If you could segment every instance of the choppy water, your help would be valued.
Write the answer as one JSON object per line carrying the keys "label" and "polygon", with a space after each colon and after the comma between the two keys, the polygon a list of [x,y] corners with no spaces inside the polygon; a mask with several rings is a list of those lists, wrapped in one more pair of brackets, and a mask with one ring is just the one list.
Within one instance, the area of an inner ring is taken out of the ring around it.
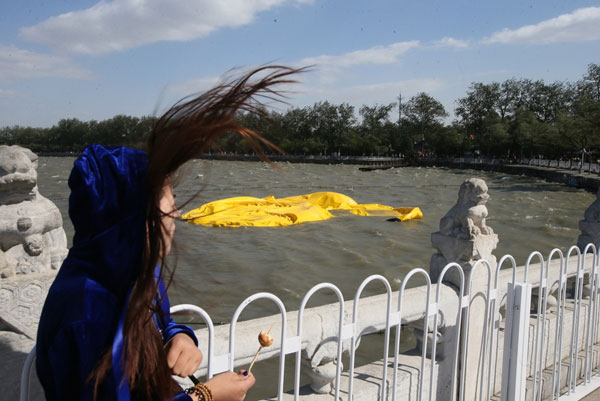
{"label": "choppy water", "polygon": [[[247,296],[258,291],[272,292],[281,298],[289,309],[297,309],[303,295],[311,286],[327,280],[339,286],[347,299],[351,297],[361,281],[370,274],[382,274],[391,281],[394,289],[399,288],[399,282],[410,269],[417,267],[427,268],[433,251],[429,235],[438,229],[439,220],[456,201],[459,185],[467,178],[478,177],[487,181],[490,196],[488,224],[499,234],[500,242],[495,254],[499,257],[510,252],[521,265],[532,250],[538,250],[545,254],[555,247],[566,249],[575,242],[579,234],[578,223],[583,217],[583,212],[595,198],[595,194],[528,177],[510,176],[494,173],[426,168],[406,168],[367,172],[360,172],[357,166],[342,165],[278,164],[276,169],[264,163],[207,161],[199,160],[190,163],[176,192],[178,202],[185,200],[199,190],[201,194],[183,209],[190,210],[205,202],[227,197],[244,195],[262,197],[269,195],[281,197],[319,191],[336,191],[350,196],[360,203],[377,203],[396,206],[419,206],[424,214],[424,219],[400,223],[387,222],[385,217],[365,217],[343,214],[331,220],[288,227],[266,228],[211,228],[178,222],[176,237],[177,272],[175,284],[170,291],[172,303],[195,303],[207,309],[215,321],[229,320],[235,307]],[[68,177],[74,158],[40,158],[38,171],[40,192],[55,202],[62,212],[68,238],[71,242],[73,230],[68,217]],[[247,317],[276,312],[274,305],[265,301],[249,308]],[[383,292],[383,288],[373,285],[373,293]],[[329,301],[325,297],[314,303]]]}

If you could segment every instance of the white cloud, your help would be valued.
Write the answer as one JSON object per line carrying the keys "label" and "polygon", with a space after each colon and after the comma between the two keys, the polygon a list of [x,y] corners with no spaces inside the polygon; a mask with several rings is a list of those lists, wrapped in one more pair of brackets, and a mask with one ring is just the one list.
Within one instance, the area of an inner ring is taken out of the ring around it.
{"label": "white cloud", "polygon": [[238,27],[251,23],[259,12],[264,11],[289,1],[306,2],[302,0],[229,0],[225,1],[203,0],[181,0],[175,1],[153,0],[114,0],[109,2],[102,1],[87,9],[67,13],[52,17],[34,26],[21,28],[20,33],[21,38],[28,41],[49,45],[53,47],[71,52],[89,54],[100,54],[124,50],[160,41],[187,41],[206,36],[218,28],[227,27]]}
{"label": "white cloud", "polygon": [[12,90],[2,89],[0,87],[0,98],[10,98],[19,96],[17,92]]}
{"label": "white cloud", "polygon": [[356,107],[359,107],[364,104],[386,104],[397,101],[398,96],[401,92],[404,100],[405,101],[420,92],[434,93],[445,87],[445,83],[441,80],[436,78],[419,78],[409,80],[385,82],[374,84],[343,87],[304,86],[293,97],[293,103],[301,103],[305,105],[311,105],[315,102],[327,100],[334,103],[348,102]]}
{"label": "white cloud", "polygon": [[9,81],[15,79],[42,78],[51,77],[57,78],[80,79],[89,79],[94,76],[90,71],[74,64],[69,58],[55,55],[43,54],[17,48],[13,46],[0,46],[0,81]]}
{"label": "white cloud", "polygon": [[[374,102],[384,103],[388,101],[394,101],[400,91],[415,94],[419,92],[434,92],[443,86],[442,81],[437,79],[419,79],[381,83],[379,84],[343,86],[342,82],[351,82],[353,78],[342,70],[356,66],[362,66],[388,64],[399,62],[399,57],[411,49],[420,48],[420,43],[417,41],[397,42],[387,46],[378,46],[367,49],[356,50],[340,55],[322,55],[315,57],[309,57],[293,63],[297,66],[302,66],[314,65],[314,69],[305,75],[296,78],[301,81],[296,84],[283,85],[276,89],[286,97],[281,99],[296,104],[311,104],[317,101],[328,100],[335,102],[347,102],[351,99],[357,99],[358,104]],[[221,77],[203,77],[171,85],[165,90],[168,98],[180,98],[191,94],[204,92],[227,79],[228,75]],[[235,76],[236,70],[230,71]]]}
{"label": "white cloud", "polygon": [[503,43],[507,44],[518,43],[546,44],[560,42],[579,42],[600,39],[600,7],[580,8],[569,14],[564,14],[557,17],[539,23],[534,25],[529,25],[513,30],[505,29],[499,32],[494,32],[491,37],[483,39],[483,43]]}
{"label": "white cloud", "polygon": [[320,83],[329,85],[341,80],[348,79],[341,70],[356,66],[392,64],[400,61],[400,56],[412,49],[420,47],[419,41],[407,41],[405,42],[398,42],[385,46],[377,46],[366,49],[361,49],[349,52],[339,55],[323,55],[305,58],[293,64],[300,66],[314,66]]}
{"label": "white cloud", "polygon": [[464,40],[452,38],[453,37],[445,37],[441,39],[434,42],[434,46],[439,47],[445,47],[464,48],[468,48],[469,46],[469,42]]}
{"label": "white cloud", "polygon": [[367,49],[358,50],[339,55],[323,55],[302,59],[298,64],[305,65],[315,65],[320,69],[335,68],[344,68],[357,65],[376,64],[389,64],[399,61],[398,58],[409,50],[419,46],[419,41],[396,42],[387,46],[377,46]]}

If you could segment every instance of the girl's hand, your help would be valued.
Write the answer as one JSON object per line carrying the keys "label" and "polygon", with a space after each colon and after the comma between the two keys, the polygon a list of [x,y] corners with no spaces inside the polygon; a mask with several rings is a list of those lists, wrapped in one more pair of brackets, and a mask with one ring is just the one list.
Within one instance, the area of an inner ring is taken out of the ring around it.
{"label": "girl's hand", "polygon": [[229,371],[215,376],[204,384],[211,390],[214,401],[241,401],[245,399],[247,391],[254,385],[255,381],[253,374],[246,371],[241,371],[237,374]]}
{"label": "girl's hand", "polygon": [[186,333],[177,333],[167,344],[167,359],[168,365],[174,375],[182,377],[186,377],[194,373],[198,369],[203,358],[202,352],[197,348],[193,340]]}

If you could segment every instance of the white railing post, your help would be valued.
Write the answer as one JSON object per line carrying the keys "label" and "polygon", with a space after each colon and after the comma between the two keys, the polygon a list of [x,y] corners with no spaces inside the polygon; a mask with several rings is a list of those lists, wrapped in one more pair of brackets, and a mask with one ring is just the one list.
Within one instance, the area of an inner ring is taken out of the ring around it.
{"label": "white railing post", "polygon": [[529,325],[531,296],[532,284],[522,283],[509,283],[508,286],[506,311],[503,364],[502,375],[502,401],[525,401],[527,369],[527,360]]}
{"label": "white railing post", "polygon": [[24,365],[22,369],[20,385],[20,401],[29,401],[30,386],[31,376],[31,371],[34,365],[36,357],[36,347],[35,345],[28,355],[25,361]]}

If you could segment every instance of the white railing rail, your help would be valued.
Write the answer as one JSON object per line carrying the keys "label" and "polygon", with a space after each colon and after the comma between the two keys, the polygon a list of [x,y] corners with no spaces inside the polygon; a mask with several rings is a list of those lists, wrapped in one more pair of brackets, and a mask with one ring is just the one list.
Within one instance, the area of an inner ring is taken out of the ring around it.
{"label": "white railing rail", "polygon": [[[312,389],[322,393],[334,392],[336,400],[391,399],[444,400],[492,400],[501,390],[503,355],[504,318],[502,308],[506,301],[508,284],[522,283],[538,289],[535,314],[529,317],[529,336],[526,344],[519,345],[528,351],[527,380],[527,401],[573,399],[574,393],[588,394],[590,383],[596,382],[600,363],[597,350],[599,339],[598,276],[599,258],[596,248],[590,244],[582,251],[572,246],[565,255],[558,249],[552,250],[546,259],[540,252],[532,252],[524,266],[517,267],[514,258],[506,254],[495,266],[481,259],[467,273],[456,263],[447,264],[434,285],[425,269],[414,269],[405,276],[398,291],[393,291],[389,281],[381,275],[368,276],[358,287],[353,300],[344,301],[340,289],[332,283],[322,283],[311,288],[302,299],[298,311],[288,312],[280,299],[271,293],[259,293],[248,297],[236,309],[229,325],[214,326],[208,313],[195,305],[176,305],[171,310],[174,317],[182,312],[198,314],[204,321],[207,327],[196,331],[205,357],[197,375],[207,377],[248,364],[258,346],[256,336],[260,331],[272,327],[276,342],[259,355],[259,359],[279,358],[277,377],[277,400],[310,399],[316,394],[300,394],[300,369],[307,368],[313,381]],[[366,380],[355,364],[355,356],[362,336],[383,331],[383,353],[381,361],[370,364],[378,371]],[[280,309],[277,315],[238,322],[247,305],[261,299],[271,300]],[[418,352],[411,355],[400,353],[401,328],[406,329],[413,326],[420,339]],[[315,293],[323,290],[332,291],[338,299],[336,303],[310,308],[305,307]],[[285,357],[295,353],[293,388],[284,388]],[[29,373],[34,360],[35,348],[28,358],[23,373],[21,401],[27,399]],[[385,294],[362,298],[363,290],[374,281],[383,284]],[[458,271],[459,283],[445,284],[445,275],[450,270]],[[388,363],[391,328],[395,330],[392,365]],[[415,276],[421,276],[426,285],[406,288]],[[342,352],[349,353],[349,366],[342,371]],[[418,379],[406,373],[409,367],[418,371]],[[331,366],[330,374],[324,374],[323,366]],[[400,385],[408,381],[412,386]]]}

